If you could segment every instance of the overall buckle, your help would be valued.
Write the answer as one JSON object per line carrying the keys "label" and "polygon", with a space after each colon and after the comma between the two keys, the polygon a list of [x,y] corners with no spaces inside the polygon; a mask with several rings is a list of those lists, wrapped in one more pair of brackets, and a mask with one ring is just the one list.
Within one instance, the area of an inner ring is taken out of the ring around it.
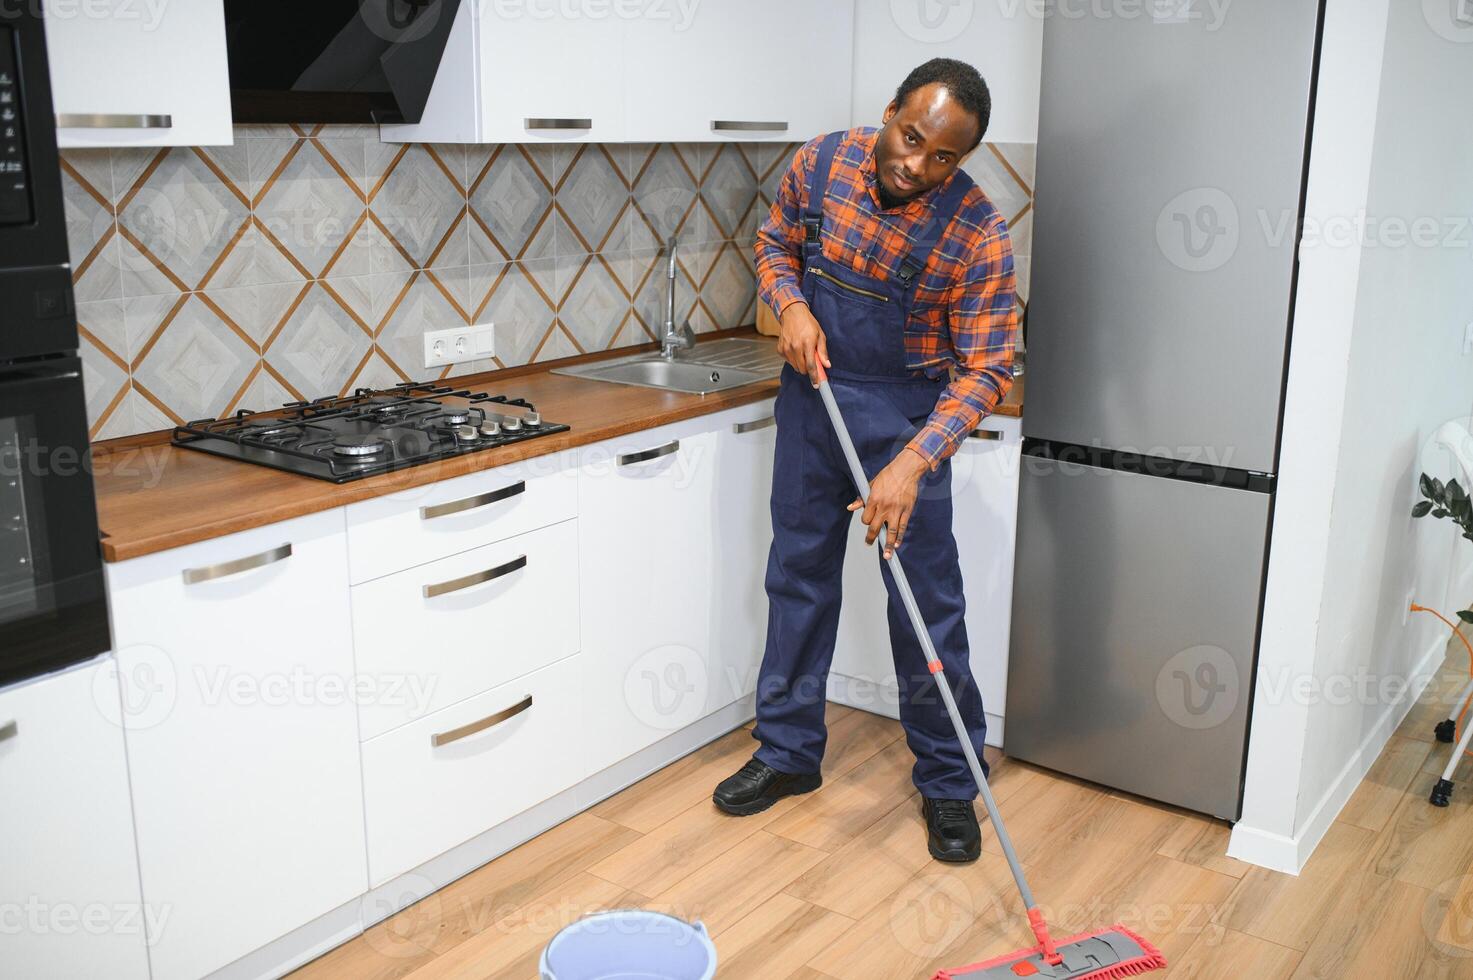
{"label": "overall buckle", "polygon": [[821,240],[821,235],[822,219],[817,220],[804,218],[803,223],[805,227],[805,244],[815,245],[819,244]]}
{"label": "overall buckle", "polygon": [[916,276],[921,272],[923,267],[919,265],[909,258],[907,258],[902,263],[896,274],[897,278],[906,286],[911,285]]}

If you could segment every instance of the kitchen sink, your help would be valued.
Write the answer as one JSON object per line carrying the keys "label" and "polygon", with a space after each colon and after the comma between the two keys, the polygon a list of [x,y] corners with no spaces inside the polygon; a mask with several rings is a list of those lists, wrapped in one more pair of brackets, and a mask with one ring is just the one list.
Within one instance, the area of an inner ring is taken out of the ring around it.
{"label": "kitchen sink", "polygon": [[692,350],[679,352],[674,359],[663,359],[658,353],[646,352],[616,359],[554,369],[552,373],[610,382],[657,388],[695,394],[706,394],[776,377],[784,362],[777,353],[775,343],[739,338],[698,343]]}

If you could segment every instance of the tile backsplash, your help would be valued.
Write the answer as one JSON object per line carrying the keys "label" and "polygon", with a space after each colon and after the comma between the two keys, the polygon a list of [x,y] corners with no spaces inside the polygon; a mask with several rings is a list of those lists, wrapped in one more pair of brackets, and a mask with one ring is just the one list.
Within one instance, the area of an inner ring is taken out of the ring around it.
{"label": "tile backsplash", "polygon": [[[178,423],[373,386],[463,374],[651,341],[663,320],[663,241],[678,233],[677,309],[700,332],[750,324],[756,317],[752,241],[797,143],[457,145],[381,144],[373,127],[241,127],[232,147],[63,151],[63,179],[92,437],[99,439],[169,428]],[[1026,295],[1033,161],[1032,144],[987,144],[966,166],[1011,222],[1021,293]],[[496,357],[431,372],[422,366],[422,334],[429,329],[495,321]]]}

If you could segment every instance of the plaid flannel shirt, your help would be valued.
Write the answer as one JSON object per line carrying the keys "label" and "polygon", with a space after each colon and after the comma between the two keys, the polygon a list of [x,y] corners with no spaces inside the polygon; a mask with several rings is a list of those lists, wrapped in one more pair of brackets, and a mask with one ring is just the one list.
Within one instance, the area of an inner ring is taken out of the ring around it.
{"label": "plaid flannel shirt", "polygon": [[[908,445],[925,459],[931,469],[954,453],[982,418],[994,411],[1012,385],[1011,367],[1018,336],[1013,259],[1005,221],[980,188],[970,190],[918,278],[914,302],[905,333],[907,368],[933,378],[949,372],[951,378],[928,421]],[[839,143],[830,177],[822,239],[824,256],[863,275],[883,279],[892,278],[922,232],[947,182],[896,208],[883,210],[878,194],[874,152],[877,130],[867,127],[849,131]],[[770,213],[758,232],[755,248],[759,295],[779,316],[789,304],[805,301],[799,286],[804,231],[801,219],[822,138],[804,144],[782,178]]]}

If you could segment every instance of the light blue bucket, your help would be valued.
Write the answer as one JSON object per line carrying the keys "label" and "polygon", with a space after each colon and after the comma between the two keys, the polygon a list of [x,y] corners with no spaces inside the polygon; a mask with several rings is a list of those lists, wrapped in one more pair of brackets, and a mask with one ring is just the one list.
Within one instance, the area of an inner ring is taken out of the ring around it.
{"label": "light blue bucket", "polygon": [[544,949],[539,964],[540,980],[711,980],[716,971],[717,953],[702,922],[692,924],[665,914],[638,909],[622,909],[594,913],[562,929]]}

